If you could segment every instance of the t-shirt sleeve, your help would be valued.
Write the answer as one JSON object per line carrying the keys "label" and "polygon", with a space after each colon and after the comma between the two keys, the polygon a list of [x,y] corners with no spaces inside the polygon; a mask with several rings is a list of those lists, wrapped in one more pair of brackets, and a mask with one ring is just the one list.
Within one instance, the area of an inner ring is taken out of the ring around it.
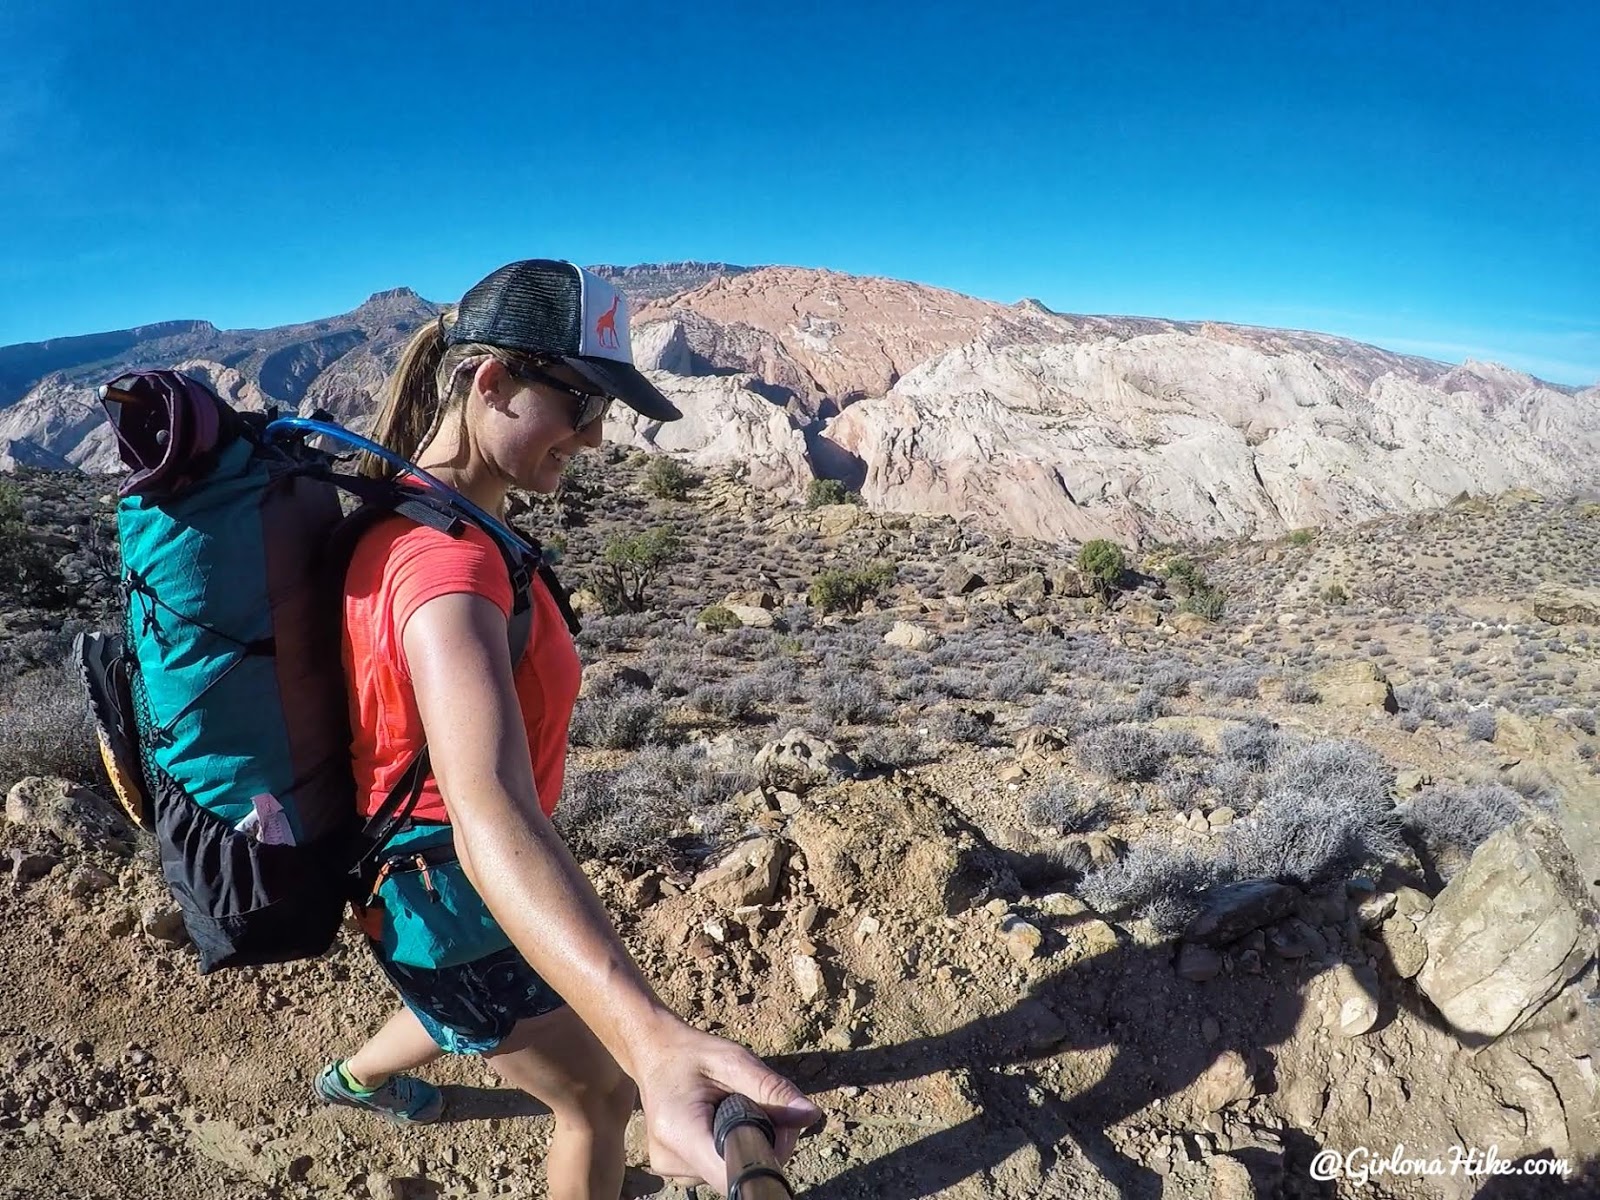
{"label": "t-shirt sleeve", "polygon": [[486,533],[470,525],[460,538],[423,526],[416,526],[397,536],[392,546],[385,571],[397,664],[404,679],[410,678],[404,652],[403,634],[410,617],[425,603],[440,596],[459,593],[479,594],[491,600],[509,618],[513,593],[504,560]]}

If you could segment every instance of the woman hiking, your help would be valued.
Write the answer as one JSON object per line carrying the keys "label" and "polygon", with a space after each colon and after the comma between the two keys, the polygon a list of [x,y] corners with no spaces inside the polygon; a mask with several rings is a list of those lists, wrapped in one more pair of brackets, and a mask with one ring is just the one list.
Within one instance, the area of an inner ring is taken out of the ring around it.
{"label": "woman hiking", "polygon": [[[440,1090],[408,1073],[448,1053],[480,1055],[502,1078],[547,1104],[556,1122],[545,1169],[551,1198],[617,1198],[624,1176],[624,1130],[637,1097],[643,1110],[653,1170],[672,1176],[723,1179],[710,1128],[716,1103],[726,1094],[740,1091],[762,1105],[776,1124],[780,1159],[820,1110],[744,1048],[695,1029],[665,1007],[646,982],[549,818],[561,792],[570,717],[581,681],[578,656],[554,597],[539,579],[532,582],[533,625],[520,661],[512,664],[507,625],[514,598],[507,566],[491,538],[475,525],[458,537],[390,515],[362,534],[346,577],[344,664],[349,681],[358,804],[371,815],[425,743],[432,765],[412,818],[384,853],[399,868],[384,875],[363,923],[378,961],[404,1003],[368,1042],[321,1072],[315,1089],[322,1099],[374,1111],[402,1124],[435,1121],[443,1110]],[[499,517],[511,486],[551,494],[573,455],[601,444],[603,417],[614,399],[657,421],[682,416],[632,365],[625,300],[605,281],[571,263],[530,259],[503,266],[470,289],[457,307],[414,335],[395,370],[371,437]],[[362,467],[369,476],[394,474],[373,456]]]}

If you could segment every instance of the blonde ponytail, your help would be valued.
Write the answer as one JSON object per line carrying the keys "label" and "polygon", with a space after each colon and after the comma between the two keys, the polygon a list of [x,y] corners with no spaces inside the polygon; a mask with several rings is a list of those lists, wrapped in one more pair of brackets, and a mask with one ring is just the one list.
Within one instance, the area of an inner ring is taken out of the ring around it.
{"label": "blonde ponytail", "polygon": [[[367,436],[392,453],[413,461],[435,436],[447,414],[459,408],[464,430],[467,413],[464,403],[472,378],[465,365],[492,356],[512,370],[539,362],[536,358],[482,343],[446,344],[446,331],[454,324],[458,310],[450,309],[418,330],[411,338],[384,387],[384,400]],[[399,471],[374,454],[360,454],[359,473],[371,479],[392,479]]]}
{"label": "blonde ponytail", "polygon": [[[409,460],[436,432],[446,407],[440,376],[446,353],[445,328],[454,321],[455,311],[451,310],[434,321],[428,322],[413,335],[385,386],[385,398],[368,436],[389,451]],[[396,475],[396,469],[376,455],[363,454],[359,470],[367,478],[386,479]]]}

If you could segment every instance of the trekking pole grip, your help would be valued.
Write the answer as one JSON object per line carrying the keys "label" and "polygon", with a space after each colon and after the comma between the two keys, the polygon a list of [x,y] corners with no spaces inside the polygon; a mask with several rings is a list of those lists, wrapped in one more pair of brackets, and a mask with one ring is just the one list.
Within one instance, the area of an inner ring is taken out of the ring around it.
{"label": "trekking pole grip", "polygon": [[772,1122],[763,1109],[745,1096],[732,1094],[724,1098],[716,1109],[713,1126],[713,1137],[716,1150],[724,1159],[726,1173],[726,1191],[728,1200],[792,1200],[794,1193],[780,1169],[774,1152],[775,1130]]}

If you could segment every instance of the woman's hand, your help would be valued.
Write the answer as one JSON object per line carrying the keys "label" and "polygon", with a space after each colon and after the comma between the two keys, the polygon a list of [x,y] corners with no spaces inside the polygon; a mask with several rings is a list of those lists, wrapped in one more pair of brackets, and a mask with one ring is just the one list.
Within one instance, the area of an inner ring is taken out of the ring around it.
{"label": "woman's hand", "polygon": [[762,1106],[774,1123],[777,1138],[776,1155],[781,1163],[791,1155],[801,1131],[821,1117],[821,1110],[788,1080],[767,1068],[755,1055],[739,1045],[705,1033],[675,1019],[635,1057],[634,1068],[646,1125],[651,1168],[659,1174],[703,1180],[721,1193],[725,1176],[723,1161],[715,1149],[711,1130],[717,1104],[728,1094],[741,1093]]}

